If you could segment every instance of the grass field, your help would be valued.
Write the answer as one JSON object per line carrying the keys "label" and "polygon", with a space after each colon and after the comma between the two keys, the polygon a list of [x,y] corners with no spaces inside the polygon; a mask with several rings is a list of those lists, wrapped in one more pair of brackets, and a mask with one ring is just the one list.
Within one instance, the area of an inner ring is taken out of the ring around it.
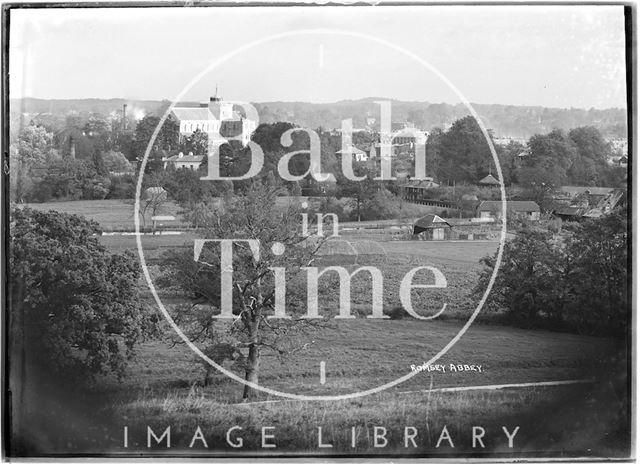
{"label": "grass field", "polygon": [[[313,453],[378,455],[390,452],[412,455],[445,455],[453,452],[479,456],[489,452],[518,456],[534,456],[556,451],[566,456],[624,455],[624,431],[627,406],[617,378],[610,374],[621,368],[613,341],[603,339],[475,324],[453,349],[437,363],[472,363],[482,365],[483,372],[423,372],[396,388],[360,398],[327,402],[286,400],[261,394],[257,401],[270,400],[265,403],[239,403],[242,386],[219,375],[213,385],[204,388],[196,382],[203,375],[193,353],[185,346],[170,347],[167,343],[154,342],[143,345],[124,384],[104,383],[100,395],[111,400],[102,412],[113,424],[105,433],[114,448],[122,451],[122,426],[129,427],[129,449],[162,454],[190,451],[211,455],[224,453],[265,452],[261,447],[261,427],[272,427],[278,452],[301,454]],[[268,355],[263,356],[260,384],[292,393],[323,395],[345,393],[372,387],[408,372],[412,363],[421,363],[450,338],[460,325],[450,322],[420,322],[408,321],[341,321],[337,328],[317,333],[313,348],[284,361]],[[594,384],[522,388],[488,391],[428,392],[441,387],[549,381],[595,378]],[[160,446],[146,447],[147,425],[158,433],[171,426],[172,450]],[[471,427],[480,425],[486,432],[485,449],[471,448]],[[226,431],[235,425],[240,427],[233,436],[243,438],[243,449],[233,449],[225,442]],[[383,448],[374,447],[374,427],[384,427],[389,441]],[[443,426],[447,426],[455,447],[435,447]],[[197,426],[202,428],[209,448],[189,446]],[[405,426],[418,429],[417,448],[404,445]],[[520,428],[513,449],[509,449],[501,427]],[[327,363],[327,381],[320,385],[319,364],[322,359]],[[332,443],[332,449],[318,449],[318,426],[323,428],[323,443]],[[357,437],[355,447],[351,447],[352,429]]]}
{"label": "grass field", "polygon": [[[375,387],[405,375],[411,371],[411,364],[418,365],[428,360],[445,346],[463,325],[455,321],[422,321],[410,320],[388,321],[352,320],[336,322],[332,327],[317,330],[308,340],[313,342],[308,348],[283,359],[264,349],[261,359],[261,385],[290,393],[313,395],[338,395]],[[482,372],[446,372],[420,373],[396,388],[401,391],[440,387],[532,382],[575,379],[590,375],[585,369],[587,365],[601,362],[614,347],[611,340],[542,331],[534,331],[484,324],[472,325],[456,345],[435,363],[448,365],[453,364],[473,364],[482,366]],[[170,343],[157,341],[143,345],[132,367],[129,386],[137,388],[139,392],[147,390],[170,392],[175,388],[186,389],[203,378],[204,372],[194,353],[185,344],[170,348]],[[240,399],[241,387],[219,373],[215,386],[203,388],[203,395],[218,402],[233,402]],[[320,361],[326,362],[326,384],[320,385]],[[228,364],[230,369],[241,375],[241,371]]]}
{"label": "grass field", "polygon": [[[118,230],[122,229],[131,230],[135,229],[134,214],[134,204],[133,200],[82,200],[78,201],[68,201],[41,203],[33,203],[26,205],[34,209],[44,211],[53,210],[70,214],[75,214],[80,215],[98,222],[104,231]],[[163,205],[159,214],[166,215],[173,215],[178,220],[170,222],[172,226],[185,226],[189,225],[180,221],[180,214],[181,208],[173,202],[169,201]]]}
{"label": "grass field", "polygon": [[[105,231],[118,230],[130,230],[134,228],[134,200],[119,200],[87,200],[32,203],[25,205],[41,211],[53,210],[66,213],[81,215],[98,222]],[[177,204],[168,200],[162,207],[158,214],[175,216],[177,220],[166,224],[175,227],[185,227],[190,225],[181,221],[181,209]],[[321,199],[316,197],[301,197],[277,197],[278,206],[285,206],[291,201],[306,201],[312,209],[320,206]],[[408,212],[419,216],[439,211],[435,211],[433,207],[407,203],[406,207]],[[396,219],[387,221],[345,222],[346,226],[364,226],[373,224],[396,223],[411,223],[412,219]],[[341,203],[347,203],[346,198]]]}
{"label": "grass field", "polygon": [[[96,415],[109,421],[110,426],[93,430],[90,417],[86,428],[90,449],[127,453],[143,451],[160,453],[202,452],[208,455],[236,452],[266,452],[261,446],[261,427],[274,426],[278,451],[304,455],[318,451],[317,427],[324,427],[323,441],[332,443],[334,448],[323,448],[320,453],[378,455],[393,451],[413,455],[446,455],[452,452],[478,457],[489,451],[510,456],[541,456],[540,451],[562,451],[564,456],[624,456],[627,425],[626,379],[623,374],[626,360],[615,340],[536,330],[526,330],[490,323],[491,316],[484,311],[454,347],[435,363],[444,365],[443,372],[422,372],[390,390],[362,398],[330,402],[284,401],[261,392],[256,399],[276,402],[256,404],[240,404],[243,386],[217,372],[211,386],[203,387],[204,366],[186,345],[171,345],[174,333],[166,326],[163,338],[142,343],[122,384],[108,378],[100,381],[96,395],[88,399]],[[473,292],[481,266],[478,259],[496,252],[498,242],[379,242],[382,252],[351,257],[342,255],[323,257],[325,264],[341,264],[351,270],[360,265],[371,264],[380,268],[384,277],[384,306],[388,308],[400,305],[398,285],[405,273],[417,266],[436,266],[447,277],[448,289],[412,291],[414,306],[421,315],[433,314],[445,301],[450,306],[438,320],[420,321],[409,317],[401,320],[372,320],[363,318],[371,309],[371,279],[364,273],[353,279],[352,308],[357,320],[334,320],[302,336],[308,347],[284,358],[263,349],[260,362],[260,384],[284,392],[313,395],[339,395],[372,388],[401,377],[439,352],[459,331],[478,302]],[[154,276],[161,272],[158,257],[166,250],[179,247],[187,251],[193,244],[193,235],[142,236],[143,247]],[[594,378],[593,384],[484,391],[428,393],[431,388],[568,380]],[[131,205],[105,202],[101,208],[75,201],[66,212],[80,212],[110,226],[132,220],[126,212]],[[327,276],[320,287],[321,309],[337,313],[337,276]],[[146,426],[160,433],[170,425],[174,448],[146,448]],[[99,239],[112,251],[135,250],[135,237],[131,235],[103,236]],[[225,439],[226,430],[235,425],[242,427],[243,449],[230,448]],[[486,427],[486,449],[471,448],[471,426]],[[389,446],[375,448],[373,435],[376,425],[388,428]],[[501,426],[522,427],[513,449],[508,448]],[[456,448],[434,446],[444,425],[448,426]],[[210,448],[188,447],[197,426],[201,426]],[[406,426],[418,428],[417,448],[404,446],[403,433]],[[38,411],[54,420],[77,413],[73,406],[65,410]],[[481,366],[482,371],[450,371],[450,363]],[[169,306],[184,300],[162,289],[160,293]],[[125,450],[122,445],[122,426],[130,427],[130,447]],[[326,382],[320,383],[320,362],[326,363]],[[241,369],[228,362],[225,366],[243,377]],[[351,447],[351,430],[356,431],[356,447]],[[69,446],[62,438],[59,447]]]}

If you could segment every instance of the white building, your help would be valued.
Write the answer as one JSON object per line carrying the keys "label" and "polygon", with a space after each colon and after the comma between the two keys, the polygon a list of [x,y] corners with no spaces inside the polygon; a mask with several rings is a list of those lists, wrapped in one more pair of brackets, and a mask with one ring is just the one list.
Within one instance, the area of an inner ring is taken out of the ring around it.
{"label": "white building", "polygon": [[211,97],[209,102],[201,103],[199,107],[174,107],[170,116],[176,120],[179,124],[180,137],[187,137],[197,130],[205,132],[209,135],[210,140],[221,138],[228,139],[239,136],[243,146],[246,146],[256,128],[256,122],[249,119],[245,118],[238,112],[233,110],[233,104],[229,102],[224,102],[221,98],[217,97]]}
{"label": "white building", "polygon": [[336,153],[339,157],[346,156],[350,156],[356,161],[360,162],[369,160],[369,154],[361,150],[354,146],[351,146],[346,149],[337,151]]}
{"label": "white building", "polygon": [[165,170],[170,164],[176,169],[187,168],[185,169],[197,170],[201,164],[205,156],[197,156],[190,152],[188,155],[184,155],[181,151],[179,154],[167,158],[163,158],[164,166]]}

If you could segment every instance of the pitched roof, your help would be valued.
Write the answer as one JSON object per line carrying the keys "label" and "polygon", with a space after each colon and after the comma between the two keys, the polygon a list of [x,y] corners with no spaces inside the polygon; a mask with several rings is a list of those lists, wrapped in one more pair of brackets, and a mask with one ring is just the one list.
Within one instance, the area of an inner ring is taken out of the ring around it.
{"label": "pitched roof", "polygon": [[196,108],[174,107],[172,110],[173,115],[180,121],[191,120],[210,120],[215,119],[213,115],[209,110],[209,108]]}
{"label": "pitched roof", "polygon": [[146,192],[161,193],[165,191],[165,189],[159,186],[151,186],[153,187],[149,187],[144,191]]}
{"label": "pitched roof", "polygon": [[[540,207],[533,201],[506,201],[507,208],[507,212],[540,212]],[[478,211],[493,211],[500,212],[502,209],[502,201],[482,201],[477,208]]]}
{"label": "pitched roof", "polygon": [[358,154],[362,155],[366,155],[367,154],[363,151],[354,146],[352,146],[344,150],[342,149],[336,152],[336,154],[340,154],[341,155],[346,154],[350,154],[354,155]]}
{"label": "pitched roof", "polygon": [[495,177],[490,174],[485,177],[479,181],[479,184],[488,185],[500,185],[500,183]]}
{"label": "pitched roof", "polygon": [[[218,120],[211,112],[208,107],[172,107],[172,113],[179,121],[199,120]],[[227,119],[227,121],[239,121],[243,119],[242,115],[237,110],[233,110],[231,119]]]}
{"label": "pitched roof", "polygon": [[200,155],[185,155],[181,157],[179,155],[175,155],[166,159],[165,161],[170,162],[202,162],[204,156]]}
{"label": "pitched roof", "polygon": [[419,227],[424,229],[441,227],[445,225],[451,228],[451,225],[446,221],[438,216],[433,214],[429,214],[417,220],[414,225],[415,227]]}
{"label": "pitched roof", "polygon": [[423,180],[413,179],[409,180],[409,181],[402,185],[402,187],[407,188],[427,189],[431,189],[439,185],[433,178],[428,178]]}
{"label": "pitched roof", "polygon": [[563,192],[573,196],[588,192],[592,195],[606,195],[613,192],[614,188],[610,187],[600,187],[578,186],[563,186],[559,189]]}
{"label": "pitched roof", "polygon": [[583,208],[572,206],[565,206],[557,209],[555,212],[557,215],[570,216],[582,216],[586,213],[587,209],[588,208]]}

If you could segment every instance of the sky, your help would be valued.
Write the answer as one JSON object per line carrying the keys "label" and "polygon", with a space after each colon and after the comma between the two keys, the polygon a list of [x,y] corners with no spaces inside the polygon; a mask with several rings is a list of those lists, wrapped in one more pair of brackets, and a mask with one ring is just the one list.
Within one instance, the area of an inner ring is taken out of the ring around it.
{"label": "sky", "polygon": [[622,6],[607,5],[467,6],[375,6],[355,7],[258,7],[82,9],[26,9],[10,11],[10,96],[60,99],[83,98],[109,98],[205,101],[216,92],[228,100],[261,102],[276,101],[334,102],[339,100],[377,97],[413,101],[460,103],[464,99],[477,103],[586,108],[626,108],[624,17]]}

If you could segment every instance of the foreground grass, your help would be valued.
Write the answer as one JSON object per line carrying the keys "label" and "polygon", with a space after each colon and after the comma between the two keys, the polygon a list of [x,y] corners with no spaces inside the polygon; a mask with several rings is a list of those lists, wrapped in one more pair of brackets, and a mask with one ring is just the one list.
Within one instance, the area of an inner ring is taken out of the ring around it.
{"label": "foreground grass", "polygon": [[[193,391],[186,394],[169,393],[163,397],[149,395],[116,409],[128,429],[129,449],[155,453],[179,453],[185,451],[210,455],[241,452],[312,454],[350,454],[375,455],[392,453],[412,455],[500,455],[530,456],[555,454],[589,456],[625,456],[625,436],[614,433],[623,428],[625,407],[622,401],[607,409],[588,400],[612,392],[592,386],[561,386],[485,391],[417,393],[403,394],[385,393],[359,399],[327,402],[281,401],[266,403],[228,404],[215,402]],[[164,444],[147,447],[147,426],[158,434],[170,427],[172,448],[167,450]],[[473,427],[481,427],[484,436],[481,444],[472,440]],[[265,442],[276,446],[266,449],[262,443],[262,434],[273,436]],[[205,440],[192,441],[199,426]],[[505,431],[514,436],[511,448]],[[375,435],[384,435],[384,439],[376,439]],[[440,438],[446,433],[450,440]]]}
{"label": "foreground grass", "polygon": [[[285,392],[313,395],[339,395],[372,388],[396,379],[411,372],[411,364],[418,365],[427,361],[444,347],[460,329],[463,324],[453,321],[419,321],[411,320],[389,321],[353,320],[337,322],[333,327],[321,328],[309,336],[309,347],[290,356],[280,357],[264,348],[261,357],[260,384]],[[579,379],[592,376],[594,366],[606,365],[616,344],[613,340],[541,331],[534,331],[484,324],[474,325],[437,363],[448,367],[444,372],[422,372],[399,386],[397,390],[414,390],[452,386],[483,385]],[[134,401],[145,391],[153,391],[162,396],[169,392],[187,391],[204,378],[203,365],[192,351],[184,345],[171,346],[168,342],[150,342],[141,346],[127,380],[128,387],[125,391],[114,385],[123,401]],[[202,395],[214,401],[231,403],[240,401],[242,390],[240,385],[221,374],[216,374],[215,384],[202,389]],[[450,364],[473,364],[482,366],[482,371],[455,372],[448,369]],[[324,360],[326,368],[326,383],[320,385],[320,364]],[[231,364],[224,365],[242,377],[243,370]],[[260,394],[258,399],[270,399],[266,394]]]}

